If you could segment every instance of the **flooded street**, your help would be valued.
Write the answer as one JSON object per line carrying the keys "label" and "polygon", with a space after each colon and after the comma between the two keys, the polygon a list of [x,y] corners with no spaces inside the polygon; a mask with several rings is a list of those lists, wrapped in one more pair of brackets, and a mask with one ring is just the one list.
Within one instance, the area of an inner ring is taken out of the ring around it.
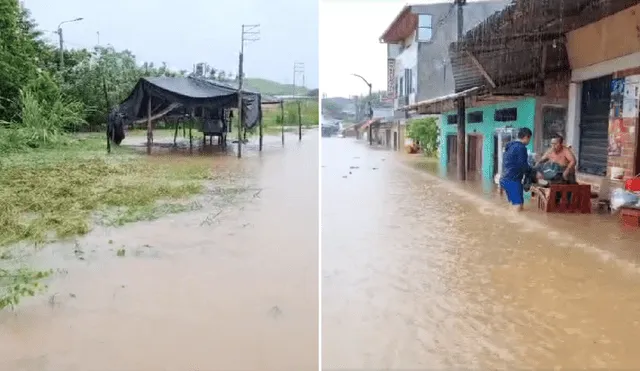
{"label": "flooded street", "polygon": [[[287,135],[286,147],[281,148],[280,137],[265,137],[265,151],[259,155],[255,141],[242,149],[245,157],[240,161],[233,155],[198,158],[210,162],[215,171],[228,171],[230,179],[226,187],[243,187],[236,201],[224,206],[206,195],[199,200],[203,207],[196,211],[168,216],[156,221],[131,224],[118,228],[97,228],[84,238],[46,247],[34,258],[36,265],[57,270],[46,293],[25,301],[13,312],[6,310],[0,313],[0,370],[30,371],[193,370],[314,370],[318,365],[318,132],[310,130],[298,143],[297,136]],[[158,160],[179,160],[168,156],[159,156]]]}
{"label": "flooded street", "polygon": [[407,155],[367,148],[366,144],[349,139],[328,138],[322,140],[322,345],[323,368],[327,370],[370,369],[517,369],[587,368],[640,369],[640,354],[634,346],[640,334],[640,299],[637,250],[628,248],[634,240],[637,249],[638,233],[613,239],[614,223],[606,222],[602,233],[597,229],[598,215],[571,217],[570,221],[538,216],[532,210],[516,217],[505,213],[506,205],[468,191],[452,183],[408,166],[401,160]]}

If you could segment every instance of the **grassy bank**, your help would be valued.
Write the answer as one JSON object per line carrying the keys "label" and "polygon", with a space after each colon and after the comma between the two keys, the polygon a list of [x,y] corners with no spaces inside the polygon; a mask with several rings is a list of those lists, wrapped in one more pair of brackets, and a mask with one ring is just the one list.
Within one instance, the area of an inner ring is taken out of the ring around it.
{"label": "grassy bank", "polygon": [[[85,234],[90,230],[93,223],[120,224],[157,217],[164,213],[181,211],[190,206],[177,202],[171,205],[170,201],[182,201],[187,197],[203,191],[203,181],[213,177],[206,162],[174,161],[161,162],[156,159],[138,155],[126,148],[117,148],[112,155],[106,155],[102,136],[91,136],[86,138],[74,140],[65,146],[4,154],[0,160],[0,205],[0,247],[23,241],[42,243],[60,238]],[[169,203],[158,204],[159,200],[168,200]]]}

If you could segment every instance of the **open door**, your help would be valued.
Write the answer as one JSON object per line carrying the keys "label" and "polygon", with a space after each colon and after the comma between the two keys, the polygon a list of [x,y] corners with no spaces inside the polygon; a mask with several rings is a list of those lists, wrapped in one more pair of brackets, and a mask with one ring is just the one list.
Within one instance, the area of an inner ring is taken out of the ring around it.
{"label": "open door", "polygon": [[468,144],[467,163],[467,167],[469,172],[481,172],[482,166],[482,145],[483,137],[480,135],[468,135],[467,138]]}
{"label": "open door", "polygon": [[447,138],[447,163],[451,165],[456,165],[457,163],[457,136],[455,135],[448,135]]}

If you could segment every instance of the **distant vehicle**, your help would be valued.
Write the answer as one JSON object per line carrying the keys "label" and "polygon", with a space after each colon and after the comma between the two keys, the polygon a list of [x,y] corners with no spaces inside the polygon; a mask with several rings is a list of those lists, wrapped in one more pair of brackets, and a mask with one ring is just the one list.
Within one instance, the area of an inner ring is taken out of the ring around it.
{"label": "distant vehicle", "polygon": [[322,136],[325,137],[330,137],[338,134],[341,130],[341,126],[342,126],[341,122],[337,121],[323,121],[321,125],[322,125]]}

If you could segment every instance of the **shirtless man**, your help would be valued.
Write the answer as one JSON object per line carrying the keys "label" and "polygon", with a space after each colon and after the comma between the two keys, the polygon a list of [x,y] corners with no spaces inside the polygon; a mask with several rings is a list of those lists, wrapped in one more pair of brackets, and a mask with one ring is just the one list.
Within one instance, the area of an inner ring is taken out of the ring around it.
{"label": "shirtless man", "polygon": [[536,164],[535,167],[544,162],[549,161],[557,164],[565,169],[562,175],[564,180],[570,180],[575,174],[576,159],[570,148],[564,146],[563,137],[559,135],[555,135],[551,141],[551,147]]}

